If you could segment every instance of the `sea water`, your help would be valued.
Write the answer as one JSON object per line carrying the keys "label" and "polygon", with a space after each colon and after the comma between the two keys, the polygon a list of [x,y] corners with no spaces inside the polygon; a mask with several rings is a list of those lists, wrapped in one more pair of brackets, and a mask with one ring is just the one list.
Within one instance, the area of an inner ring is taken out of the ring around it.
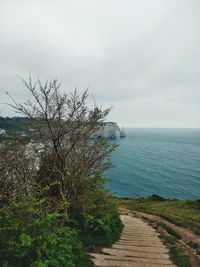
{"label": "sea water", "polygon": [[109,142],[118,144],[117,150],[113,152],[111,157],[114,167],[106,171],[105,177],[112,179],[107,185],[107,186],[111,193],[118,196],[129,197],[147,196],[155,194],[168,198],[187,199],[200,199],[200,129],[126,129],[126,137],[122,139],[118,138]]}

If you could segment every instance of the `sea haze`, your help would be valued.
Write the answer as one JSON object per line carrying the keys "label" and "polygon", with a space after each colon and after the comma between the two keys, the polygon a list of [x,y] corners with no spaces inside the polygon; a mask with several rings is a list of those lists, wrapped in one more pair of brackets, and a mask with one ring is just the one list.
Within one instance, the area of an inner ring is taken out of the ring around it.
{"label": "sea haze", "polygon": [[200,199],[200,129],[126,129],[126,138],[113,140],[109,141],[112,143],[116,143],[120,146],[112,153],[112,160],[114,167],[107,171],[106,170],[105,176],[112,179],[107,186],[114,195],[126,197],[147,196],[153,194],[157,194],[167,198],[190,199]]}

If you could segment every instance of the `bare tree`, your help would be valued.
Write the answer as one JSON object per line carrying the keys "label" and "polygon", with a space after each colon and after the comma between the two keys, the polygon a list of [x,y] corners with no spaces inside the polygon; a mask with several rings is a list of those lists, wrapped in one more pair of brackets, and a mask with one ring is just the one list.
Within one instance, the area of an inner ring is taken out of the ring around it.
{"label": "bare tree", "polygon": [[30,118],[32,123],[32,129],[35,129],[31,133],[38,142],[42,142],[44,146],[43,153],[41,159],[40,171],[38,173],[38,180],[44,188],[48,188],[48,194],[58,199],[64,203],[69,203],[70,212],[83,212],[90,205],[91,199],[91,195],[96,191],[103,190],[103,186],[104,180],[101,178],[104,171],[111,166],[110,153],[115,149],[116,145],[110,145],[107,141],[102,139],[96,140],[91,140],[91,135],[101,127],[102,123],[110,112],[110,108],[103,110],[95,105],[92,109],[88,109],[86,101],[88,97],[88,93],[86,90],[80,97],[76,90],[68,96],[64,93],[60,93],[60,84],[55,80],[42,84],[39,79],[35,84],[30,78],[28,82],[22,80],[25,86],[31,94],[31,98],[23,104],[18,103],[11,97],[13,102],[11,105],[16,111]]}

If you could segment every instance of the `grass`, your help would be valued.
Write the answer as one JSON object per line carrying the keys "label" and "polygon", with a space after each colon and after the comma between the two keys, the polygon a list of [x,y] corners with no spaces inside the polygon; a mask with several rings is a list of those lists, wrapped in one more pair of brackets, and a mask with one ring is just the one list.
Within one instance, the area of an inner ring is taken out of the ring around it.
{"label": "grass", "polygon": [[162,241],[163,239],[164,243],[170,246],[172,245],[176,245],[177,243],[177,239],[171,236],[163,234],[162,232],[159,236],[161,239]]}
{"label": "grass", "polygon": [[116,203],[117,201],[118,206],[127,208],[131,210],[134,210],[148,213],[158,215],[179,226],[183,226],[191,229],[200,235],[200,201],[184,200],[154,200],[146,198],[138,198],[134,199],[122,198],[116,198]]}
{"label": "grass", "polygon": [[185,253],[184,249],[181,249],[183,248],[176,246],[172,246],[174,247],[171,247],[170,251],[171,257],[174,263],[179,267],[192,267],[192,264],[191,264],[189,256]]}
{"label": "grass", "polygon": [[160,237],[163,241],[169,248],[170,256],[171,260],[179,267],[192,267],[192,264],[189,255],[185,252],[184,248],[180,247],[180,244],[177,243],[178,240],[175,237],[161,233],[160,236]]}
{"label": "grass", "polygon": [[194,249],[197,255],[200,256],[200,245],[196,243],[191,241],[191,243],[190,241],[187,245],[191,248]]}
{"label": "grass", "polygon": [[196,243],[191,241],[191,242],[188,243],[188,246],[194,249],[200,249],[200,245]]}
{"label": "grass", "polygon": [[156,226],[158,227],[162,227],[167,233],[179,240],[181,239],[181,236],[175,231],[170,227],[165,224],[161,222],[156,222]]}
{"label": "grass", "polygon": [[[192,267],[191,261],[189,256],[185,251],[185,250],[181,245],[179,242],[179,241],[181,238],[181,236],[174,231],[174,230],[163,223],[162,223],[155,221],[150,223],[160,232],[160,237],[167,246],[169,249],[170,257],[173,262],[179,267]],[[160,228],[166,231],[167,232],[161,232],[163,231],[158,228],[162,227]]]}
{"label": "grass", "polygon": [[160,235],[159,235],[164,244],[169,248],[170,257],[173,263],[174,263],[179,267],[192,267],[192,263],[191,262],[190,257],[185,250],[185,249],[181,244],[179,241],[181,238],[181,236],[174,231],[174,230],[163,223],[156,221],[151,221],[152,220],[149,221],[152,226],[152,227],[156,228]]}

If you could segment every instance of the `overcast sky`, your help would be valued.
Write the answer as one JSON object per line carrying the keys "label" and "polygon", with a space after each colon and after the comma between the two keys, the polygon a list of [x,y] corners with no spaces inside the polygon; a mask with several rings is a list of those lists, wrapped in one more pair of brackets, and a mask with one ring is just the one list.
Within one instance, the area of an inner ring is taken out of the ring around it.
{"label": "overcast sky", "polygon": [[[108,119],[118,122],[119,126],[132,127],[200,127],[200,0],[55,0],[0,0],[0,103],[8,102],[5,91],[9,91],[20,103],[25,100],[26,92],[20,81],[18,75],[26,79],[31,75],[34,80],[39,76],[43,80],[57,78],[61,82],[63,91],[70,92],[76,87],[81,92],[89,86],[89,92],[95,97],[97,104],[107,107],[114,106]],[[4,105],[0,104],[0,115],[14,115],[13,111]]]}

